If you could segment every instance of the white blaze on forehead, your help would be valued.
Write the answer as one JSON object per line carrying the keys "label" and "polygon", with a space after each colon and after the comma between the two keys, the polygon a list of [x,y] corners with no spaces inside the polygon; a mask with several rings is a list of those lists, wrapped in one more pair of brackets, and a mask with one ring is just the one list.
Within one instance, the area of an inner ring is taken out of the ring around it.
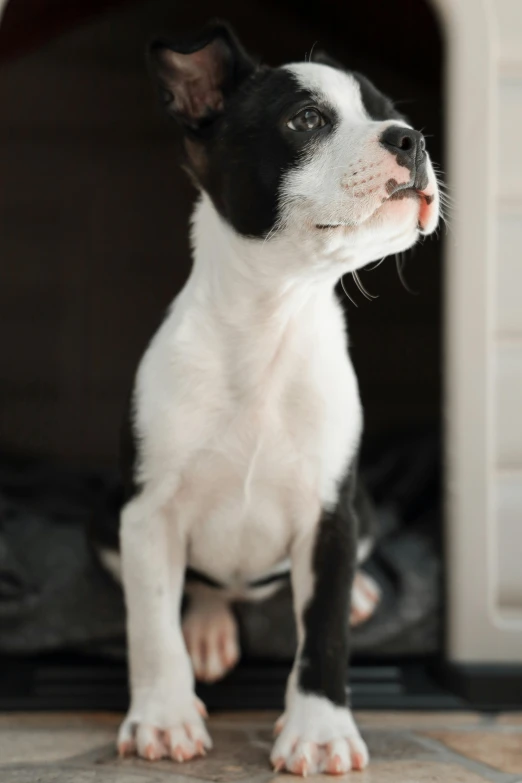
{"label": "white blaze on forehead", "polygon": [[343,119],[351,120],[353,122],[366,122],[370,119],[364,107],[359,83],[353,76],[338,69],[323,64],[302,62],[291,64],[283,67],[288,71],[293,74],[302,88],[312,93],[319,102],[323,102],[337,111]]}

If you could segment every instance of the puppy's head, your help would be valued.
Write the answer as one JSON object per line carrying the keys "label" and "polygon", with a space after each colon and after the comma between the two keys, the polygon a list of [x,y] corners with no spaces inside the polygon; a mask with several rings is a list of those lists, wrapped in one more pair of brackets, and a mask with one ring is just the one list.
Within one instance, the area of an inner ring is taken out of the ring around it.
{"label": "puppy's head", "polygon": [[348,71],[324,55],[315,55],[314,60],[275,68],[260,66],[246,53],[227,25],[213,22],[195,39],[155,41],[150,47],[149,61],[166,109],[182,127],[189,170],[198,183],[207,192],[220,214],[238,234],[259,239],[280,237],[286,241],[304,243],[319,254],[351,263],[353,268],[412,246],[420,234],[430,234],[436,228],[439,214],[439,192],[423,135],[410,127],[390,101],[362,75]]}

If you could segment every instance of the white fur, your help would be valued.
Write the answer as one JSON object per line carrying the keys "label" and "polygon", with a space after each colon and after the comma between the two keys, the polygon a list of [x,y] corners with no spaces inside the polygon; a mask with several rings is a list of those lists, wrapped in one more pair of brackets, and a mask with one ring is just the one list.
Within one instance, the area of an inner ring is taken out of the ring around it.
{"label": "white fur", "polygon": [[142,454],[139,473],[150,503],[165,503],[188,548],[188,564],[225,584],[250,581],[263,576],[287,556],[295,533],[315,527],[320,508],[336,502],[336,486],[358,443],[361,427],[361,413],[355,376],[347,355],[343,317],[333,292],[336,274],[287,275],[284,256],[278,254],[278,271],[273,264],[273,246],[240,238],[221,221],[207,197],[203,195],[194,218],[195,263],[191,278],[152,342],[139,368],[136,398],[136,423]]}
{"label": "white fur", "polygon": [[299,63],[285,66],[304,87],[315,94],[319,103],[333,107],[337,117],[337,127],[328,140],[313,148],[305,160],[287,175],[283,192],[287,207],[284,216],[288,232],[294,234],[297,241],[302,241],[304,225],[332,224],[336,228],[328,232],[310,231],[309,241],[314,251],[330,262],[345,262],[350,272],[370,262],[412,246],[419,236],[418,222],[421,217],[420,233],[429,235],[437,226],[439,210],[439,194],[431,160],[427,161],[428,185],[423,194],[433,198],[431,205],[420,210],[416,199],[390,200],[385,184],[392,178],[399,184],[407,184],[411,175],[380,143],[382,132],[390,125],[408,125],[396,120],[380,122],[371,121],[363,106],[359,85],[352,75],[322,64]]}
{"label": "white fur", "polygon": [[98,554],[101,562],[104,568],[110,573],[114,580],[118,582],[122,582],[121,559],[119,552],[110,549],[98,548]]}
{"label": "white fur", "polygon": [[369,557],[373,550],[374,540],[370,537],[368,537],[363,539],[359,539],[357,546],[357,560],[358,564],[365,562]]}
{"label": "white fur", "polygon": [[[313,590],[311,563],[316,530],[321,510],[335,505],[339,480],[349,466],[360,437],[362,418],[356,379],[347,351],[344,319],[334,295],[334,285],[344,273],[415,243],[421,207],[416,199],[383,202],[387,179],[406,177],[406,172],[377,140],[388,123],[371,123],[365,114],[354,79],[325,66],[304,64],[290,66],[293,74],[335,106],[341,125],[329,139],[305,158],[284,180],[282,222],[265,241],[241,237],[220,218],[207,195],[202,195],[195,211],[192,233],[194,260],[192,274],[152,341],[140,365],[135,390],[135,429],[140,445],[138,479],[144,489],[123,511],[121,529],[123,579],[127,603],[132,702],[121,736],[126,739],[129,726],[137,727],[137,746],[141,756],[153,729],[172,729],[177,737],[188,720],[204,745],[209,745],[193,703],[193,675],[180,628],[179,614],[185,567],[190,565],[233,589],[267,574],[291,557],[299,647],[296,667],[303,642],[302,614]],[[326,700],[297,693],[295,668],[288,687],[286,726],[276,750],[288,736],[321,745],[332,741],[346,768],[355,754],[366,763],[368,757],[347,710],[335,707]],[[424,231],[432,230],[437,200],[424,214]],[[356,166],[374,179],[359,183]],[[430,166],[430,187],[436,194],[436,183]],[[292,762],[286,749],[282,757],[288,769]],[[316,228],[325,222],[333,225],[328,231]],[[152,754],[161,751],[152,739]]]}
{"label": "white fur", "polygon": [[183,633],[196,678],[200,681],[211,682],[221,679],[239,661],[240,653],[237,623],[226,594],[199,584],[192,584],[188,592],[190,597],[189,606],[183,618]]}
{"label": "white fur", "polygon": [[353,768],[362,769],[368,764],[368,750],[357,729],[350,710],[333,704],[324,697],[296,692],[289,695],[285,713],[278,722],[277,728],[280,732],[271,754],[271,761],[276,769],[284,769],[303,776],[325,772],[340,774],[349,771]]}
{"label": "white fur", "polygon": [[375,611],[380,601],[381,596],[381,592],[379,587],[375,580],[361,569],[356,572],[352,587],[351,600],[350,622],[352,626],[357,625],[369,619]]}

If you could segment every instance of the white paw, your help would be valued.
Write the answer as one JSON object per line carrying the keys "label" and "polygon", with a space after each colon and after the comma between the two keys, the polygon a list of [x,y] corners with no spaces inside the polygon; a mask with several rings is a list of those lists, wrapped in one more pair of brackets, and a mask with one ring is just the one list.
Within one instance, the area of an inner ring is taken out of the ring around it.
{"label": "white paw", "polygon": [[359,569],[356,573],[353,585],[351,599],[350,625],[354,626],[362,623],[369,619],[374,613],[380,601],[381,595],[381,591],[376,581],[363,571]]}
{"label": "white paw", "polygon": [[163,700],[151,698],[145,701],[141,707],[132,707],[120,728],[117,742],[118,754],[123,757],[135,753],[146,760],[154,761],[167,757],[179,762],[187,761],[197,756],[204,756],[213,745],[204,723],[204,719],[207,715],[205,707],[201,701],[192,695],[189,701],[183,699],[179,701],[174,698],[169,705]]}
{"label": "white paw", "polygon": [[183,619],[182,627],[187,649],[191,659],[195,676],[197,680],[205,682],[214,682],[224,677],[238,662],[240,655],[237,624],[236,620],[227,603],[221,600],[214,599],[206,594],[198,595],[192,598],[187,611]]}
{"label": "white paw", "polygon": [[275,732],[279,734],[271,754],[271,762],[276,771],[286,770],[294,774],[304,776],[321,773],[340,775],[352,770],[362,770],[367,766],[369,757],[367,748],[358,731],[349,709],[336,706],[323,697],[296,693],[287,711],[276,724]]}

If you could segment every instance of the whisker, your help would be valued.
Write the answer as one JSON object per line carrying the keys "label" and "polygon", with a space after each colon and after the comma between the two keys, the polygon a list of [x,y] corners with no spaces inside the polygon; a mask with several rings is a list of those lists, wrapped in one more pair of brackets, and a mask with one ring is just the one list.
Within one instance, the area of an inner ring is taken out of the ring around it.
{"label": "whisker", "polygon": [[353,271],[352,274],[357,286],[363,295],[370,301],[378,298],[378,295],[374,295],[369,293],[365,288],[361,281],[357,271]]}
{"label": "whisker", "polygon": [[344,276],[342,276],[340,280],[341,286],[347,298],[351,301],[354,306],[358,308],[358,307],[357,303],[353,300],[346,289],[344,282]]}
{"label": "whisker", "polygon": [[376,269],[386,260],[387,256],[384,256],[382,259],[374,263],[373,265],[365,267],[365,271],[373,271]]}
{"label": "whisker", "polygon": [[277,221],[268,232],[263,241],[263,245],[275,234],[279,227],[279,223]]}
{"label": "whisker", "polygon": [[[315,47],[317,45],[318,41],[315,41],[312,46],[310,52],[308,56],[308,62],[311,62],[312,55]],[[305,53],[305,62],[307,62],[307,56]]]}
{"label": "whisker", "polygon": [[403,269],[405,262],[405,256],[404,252],[395,254],[396,260],[396,266],[399,278],[401,283],[405,289],[411,294],[417,296],[419,291],[413,291],[406,281],[404,275]]}

